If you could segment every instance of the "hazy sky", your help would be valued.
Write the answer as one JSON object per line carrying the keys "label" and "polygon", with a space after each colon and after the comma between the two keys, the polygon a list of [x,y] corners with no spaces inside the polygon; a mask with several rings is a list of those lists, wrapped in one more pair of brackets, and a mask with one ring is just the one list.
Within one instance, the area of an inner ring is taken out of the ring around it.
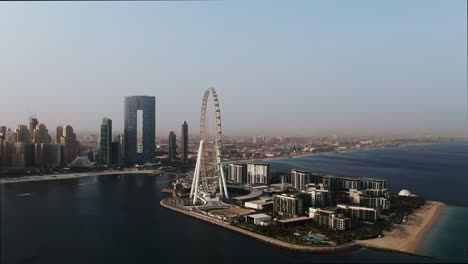
{"label": "hazy sky", "polygon": [[12,127],[19,123],[27,123],[28,116],[33,113],[52,130],[59,124],[70,124],[78,131],[98,130],[103,117],[112,118],[115,130],[123,130],[123,97],[130,95],[156,95],[156,122],[157,136],[165,136],[171,129],[180,134],[180,124],[186,119],[191,133],[198,133],[201,100],[204,90],[212,85],[217,89],[220,101],[224,134],[284,134],[297,135],[329,133],[425,132],[434,133],[467,131],[467,8],[465,0],[357,1],[307,1],[104,2],[0,2],[0,123]]}

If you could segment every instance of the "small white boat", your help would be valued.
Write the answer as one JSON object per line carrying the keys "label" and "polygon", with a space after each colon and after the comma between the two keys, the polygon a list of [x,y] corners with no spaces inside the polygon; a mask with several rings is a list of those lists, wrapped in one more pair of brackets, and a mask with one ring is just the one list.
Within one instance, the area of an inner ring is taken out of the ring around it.
{"label": "small white boat", "polygon": [[21,194],[18,194],[17,197],[28,196],[32,195],[32,193],[25,193]]}

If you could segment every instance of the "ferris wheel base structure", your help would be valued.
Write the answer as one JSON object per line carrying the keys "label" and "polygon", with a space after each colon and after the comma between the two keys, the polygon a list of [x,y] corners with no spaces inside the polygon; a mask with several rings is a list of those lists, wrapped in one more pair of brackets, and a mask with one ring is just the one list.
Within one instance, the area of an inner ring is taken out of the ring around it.
{"label": "ferris wheel base structure", "polygon": [[[199,200],[206,204],[210,201],[219,201],[223,198],[229,198],[227,190],[226,181],[224,173],[222,157],[223,149],[221,129],[221,118],[220,114],[219,103],[216,92],[214,88],[210,88],[205,91],[203,99],[201,112],[200,125],[200,141],[195,169],[191,187],[190,198],[195,206],[197,200]],[[215,135],[214,144],[210,150],[206,135],[206,110],[209,97],[212,98],[213,106],[214,128]],[[213,190],[217,190],[220,190],[213,196]],[[214,185],[218,185],[217,189]],[[213,180],[218,182],[213,182]]]}

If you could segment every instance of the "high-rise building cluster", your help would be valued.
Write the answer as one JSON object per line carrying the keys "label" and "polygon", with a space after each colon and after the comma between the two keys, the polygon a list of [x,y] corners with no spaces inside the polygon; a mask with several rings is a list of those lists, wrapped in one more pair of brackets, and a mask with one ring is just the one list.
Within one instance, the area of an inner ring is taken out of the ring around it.
{"label": "high-rise building cluster", "polygon": [[[154,96],[129,96],[124,98],[124,133],[117,135],[112,139],[113,132],[112,129],[112,120],[108,118],[103,118],[100,131],[99,149],[97,157],[98,164],[113,165],[125,163],[130,164],[137,163],[150,162],[154,161],[156,152],[155,137],[156,139],[155,130],[156,123],[155,116],[155,110],[156,100]],[[186,122],[182,125],[181,150],[181,160],[183,165],[188,165],[188,126]],[[169,136],[168,157],[169,161],[174,162],[177,158],[176,134],[172,130]],[[142,112],[141,119],[142,127],[141,138],[138,138],[138,111]],[[141,144],[137,143],[141,140]]]}
{"label": "high-rise building cluster", "polygon": [[373,221],[377,220],[379,213],[390,209],[389,193],[386,181],[381,179],[342,177],[293,169],[288,177],[282,177],[282,184],[291,184],[289,185],[297,191],[292,194],[287,194],[274,195],[274,203],[273,207],[274,213],[280,216],[295,217],[301,216],[306,214],[306,209],[308,209],[309,217],[316,225],[335,230],[345,230],[350,227],[352,221]]}
{"label": "high-rise building cluster", "polygon": [[53,141],[45,125],[39,122],[36,117],[30,117],[29,127],[26,125],[17,125],[16,129],[12,130],[3,126],[0,127],[0,167],[19,168],[35,167],[46,168],[55,168],[68,165],[71,162],[79,155],[80,149],[80,145],[72,128],[70,125],[57,127],[56,141]]}
{"label": "high-rise building cluster", "polygon": [[[80,154],[80,145],[71,125],[58,126],[55,131],[55,139],[53,140],[46,126],[34,116],[29,119],[29,126],[20,124],[13,130],[4,126],[0,126],[0,168],[26,168],[30,167],[47,168],[56,168],[66,166],[70,164],[83,164],[82,160],[72,163]],[[112,119],[105,117],[102,121],[100,129],[100,136],[97,153],[88,149],[85,155],[87,160],[83,163],[89,164],[90,159],[99,164],[112,165],[125,163],[130,164],[154,161],[156,152],[155,117],[155,96],[129,96],[124,98],[124,133],[113,136]],[[185,120],[182,125],[180,155],[182,165],[189,165],[188,152],[188,126]],[[169,137],[169,161],[175,161],[177,157],[176,134],[172,131]],[[137,118],[140,110],[142,114],[142,125],[141,138],[138,138]],[[137,145],[141,139],[141,144]]]}

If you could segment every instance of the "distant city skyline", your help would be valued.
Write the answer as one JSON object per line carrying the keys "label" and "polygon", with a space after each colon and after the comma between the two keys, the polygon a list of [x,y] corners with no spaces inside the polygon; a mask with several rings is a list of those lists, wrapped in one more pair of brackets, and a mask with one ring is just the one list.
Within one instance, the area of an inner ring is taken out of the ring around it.
{"label": "distant city skyline", "polygon": [[0,32],[6,41],[0,42],[0,124],[13,129],[19,124],[28,125],[30,115],[36,114],[38,120],[52,133],[57,126],[70,124],[76,133],[93,132],[98,134],[103,116],[111,119],[114,133],[122,133],[124,129],[124,97],[146,95],[156,97],[156,136],[167,139],[170,131],[178,131],[185,119],[190,126],[190,135],[198,135],[201,102],[204,89],[215,87],[219,96],[223,125],[223,134],[227,136],[281,135],[290,136],[407,134],[468,135],[467,100],[467,24],[466,1],[416,1],[299,1],[291,2],[269,1],[239,2],[224,1],[168,2],[99,2],[45,3],[32,7],[14,3],[2,3],[0,10]]}

